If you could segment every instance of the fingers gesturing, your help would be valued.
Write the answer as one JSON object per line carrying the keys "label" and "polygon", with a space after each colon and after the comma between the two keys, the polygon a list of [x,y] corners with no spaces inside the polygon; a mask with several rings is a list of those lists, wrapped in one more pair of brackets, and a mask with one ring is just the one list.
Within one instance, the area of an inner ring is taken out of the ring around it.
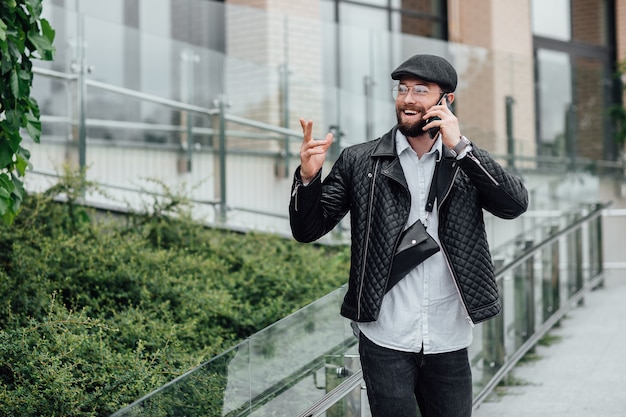
{"label": "fingers gesturing", "polygon": [[300,173],[303,181],[307,182],[314,177],[321,168],[325,160],[326,154],[333,140],[333,133],[328,133],[324,139],[320,140],[314,139],[312,134],[313,124],[312,120],[306,121],[300,117],[300,122],[303,132],[303,140],[300,151],[301,167],[301,171]]}

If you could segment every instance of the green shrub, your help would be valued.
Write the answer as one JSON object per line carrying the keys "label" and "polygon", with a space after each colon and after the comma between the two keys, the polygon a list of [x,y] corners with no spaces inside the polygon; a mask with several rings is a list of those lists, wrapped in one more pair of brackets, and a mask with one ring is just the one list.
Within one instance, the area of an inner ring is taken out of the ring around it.
{"label": "green shrub", "polygon": [[[335,289],[345,281],[348,271],[348,248],[305,245],[276,236],[257,233],[244,234],[207,228],[191,220],[184,199],[177,197],[155,202],[149,214],[124,217],[103,216],[77,204],[78,196],[85,188],[80,176],[67,175],[61,184],[42,194],[27,196],[13,226],[0,225],[0,416],[85,416],[108,415],[239,342],[248,336]],[[215,384],[223,383],[216,374],[197,377],[215,379]],[[212,399],[205,406],[217,408],[220,399]],[[56,202],[62,196],[66,203]]]}

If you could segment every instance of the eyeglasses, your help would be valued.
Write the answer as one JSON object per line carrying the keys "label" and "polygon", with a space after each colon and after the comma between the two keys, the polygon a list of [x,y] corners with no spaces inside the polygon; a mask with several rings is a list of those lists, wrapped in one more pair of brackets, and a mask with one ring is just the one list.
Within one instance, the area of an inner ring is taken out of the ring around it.
{"label": "eyeglasses", "polygon": [[430,90],[426,85],[420,84],[414,85],[410,87],[404,84],[398,84],[392,88],[392,94],[394,99],[396,100],[400,97],[406,96],[410,90],[416,98],[424,98],[430,94]]}

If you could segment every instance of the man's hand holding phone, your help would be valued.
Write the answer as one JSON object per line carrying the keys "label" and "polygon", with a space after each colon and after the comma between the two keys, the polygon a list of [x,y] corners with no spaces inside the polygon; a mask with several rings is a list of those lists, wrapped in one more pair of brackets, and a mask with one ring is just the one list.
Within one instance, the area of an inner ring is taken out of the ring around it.
{"label": "man's hand holding phone", "polygon": [[328,133],[324,139],[317,140],[312,137],[313,120],[306,121],[300,117],[300,122],[303,132],[303,140],[300,151],[301,166],[300,167],[300,175],[303,183],[307,184],[315,177],[322,167],[325,160],[327,152],[333,141],[333,133]]}
{"label": "man's hand holding phone", "polygon": [[451,149],[459,143],[461,135],[457,117],[452,112],[450,104],[454,99],[454,96],[450,97],[447,93],[442,95],[440,101],[434,106],[430,108],[424,116],[427,122],[423,130],[428,130],[430,137],[434,140],[441,132],[443,144]]}

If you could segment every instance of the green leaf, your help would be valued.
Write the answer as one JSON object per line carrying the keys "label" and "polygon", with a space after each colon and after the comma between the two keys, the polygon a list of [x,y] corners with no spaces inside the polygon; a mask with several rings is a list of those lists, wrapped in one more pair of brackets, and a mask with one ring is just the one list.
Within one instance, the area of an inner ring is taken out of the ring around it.
{"label": "green leaf", "polygon": [[13,176],[12,181],[14,185],[14,189],[13,194],[21,201],[23,201],[23,199],[26,193],[22,181],[18,178],[14,177]]}
{"label": "green leaf", "polygon": [[11,200],[9,195],[9,197],[4,197],[4,193],[6,193],[6,191],[2,189],[0,189],[0,214],[5,222],[6,223],[7,221],[11,221],[9,218],[5,219],[5,215],[7,214],[10,204]]}
{"label": "green leaf", "polygon": [[2,219],[5,224],[7,225],[11,225],[13,222],[15,218],[17,213],[16,213],[9,209],[7,209],[2,215]]}
{"label": "green leaf", "polygon": [[27,115],[27,120],[26,129],[29,135],[36,143],[40,143],[41,129],[41,122],[31,114]]}
{"label": "green leaf", "polygon": [[38,119],[40,118],[40,111],[38,103],[35,98],[29,97],[28,100],[28,104],[33,115]]}
{"label": "green leaf", "polygon": [[[5,174],[0,174],[0,214],[5,224],[12,224],[21,207],[22,202],[25,194],[25,190],[21,181],[15,177],[9,178],[9,176]],[[9,193],[8,199],[4,193]]]}
{"label": "green leaf", "polygon": [[25,48],[24,40],[16,36],[11,36],[7,41],[7,46],[9,55],[13,60],[14,63],[18,64],[22,58],[22,54]]}
{"label": "green leaf", "polygon": [[26,169],[28,168],[32,168],[32,167],[27,157],[22,152],[18,152],[16,155],[16,160],[15,165],[17,172],[18,170],[19,175],[24,176],[26,173]]}
{"label": "green leaf", "polygon": [[11,193],[13,193],[15,189],[15,186],[11,179],[6,173],[2,173],[1,175],[0,173],[0,197],[10,197]]}
{"label": "green leaf", "polygon": [[[21,113],[15,110],[10,109],[5,111],[6,120],[2,122],[7,124],[8,129],[14,133],[18,131],[21,126]],[[14,150],[18,150],[15,147]]]}
{"label": "green leaf", "polygon": [[13,177],[12,181],[14,186],[14,189],[12,193],[12,204],[10,212],[17,214],[21,207],[22,202],[26,194],[23,184],[19,179],[20,178]]}
{"label": "green leaf", "polygon": [[1,142],[0,143],[0,168],[4,168],[8,166],[13,163],[13,157],[14,153],[9,144],[3,141]]}
{"label": "green leaf", "polygon": [[36,32],[30,32],[27,37],[29,41],[33,44],[37,51],[40,59],[45,60],[52,60],[54,53],[55,49],[52,44],[51,40],[47,38],[47,37]]}
{"label": "green leaf", "polygon": [[[54,40],[55,36],[55,30],[54,30],[46,19],[41,19],[40,23],[41,25],[43,37],[44,35],[49,41],[52,44]],[[53,49],[55,49],[54,46]]]}
{"label": "green leaf", "polygon": [[24,2],[31,17],[31,22],[35,22],[40,19],[40,17],[42,10],[42,1],[40,0],[25,0]]}
{"label": "green leaf", "polygon": [[16,98],[20,97],[20,86],[19,79],[17,71],[15,71],[15,70],[11,72],[9,83],[11,91],[14,97]]}
{"label": "green leaf", "polygon": [[7,26],[1,18],[0,20],[0,41],[6,42],[6,34]]}

